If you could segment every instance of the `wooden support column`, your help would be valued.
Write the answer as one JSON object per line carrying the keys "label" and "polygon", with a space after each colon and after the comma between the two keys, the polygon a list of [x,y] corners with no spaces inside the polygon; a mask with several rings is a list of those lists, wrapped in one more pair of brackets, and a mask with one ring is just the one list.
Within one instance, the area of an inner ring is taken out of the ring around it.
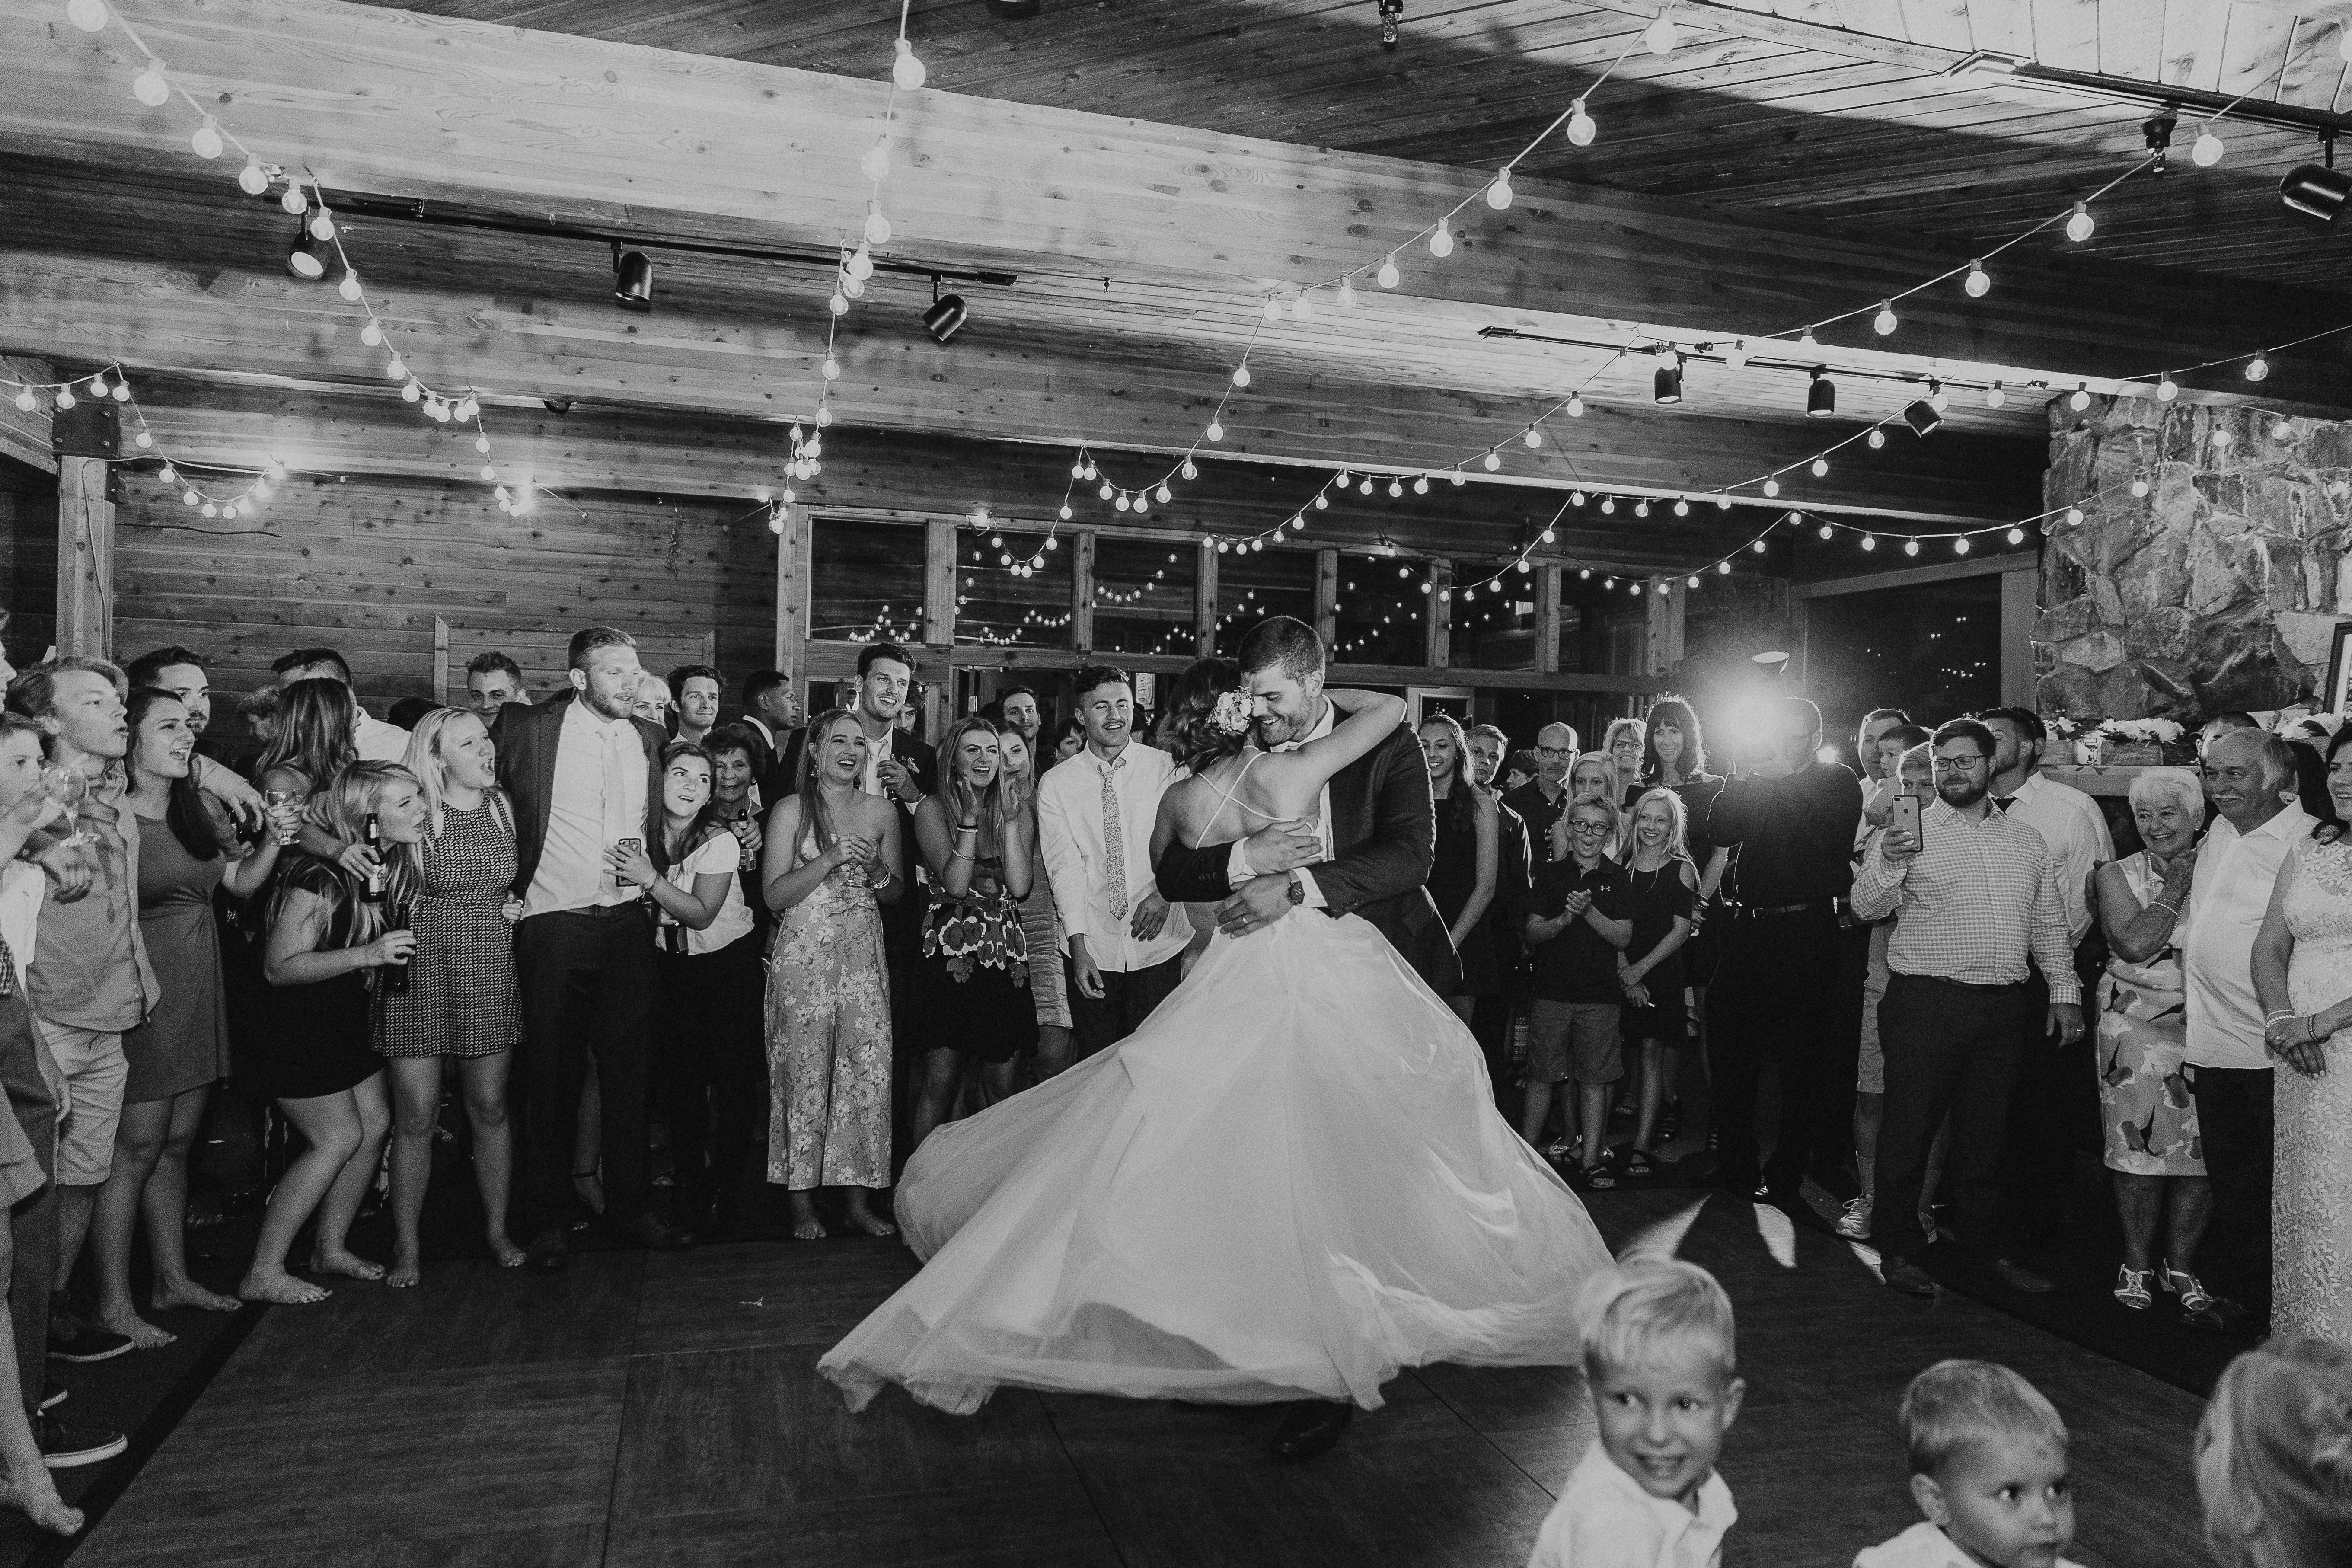
{"label": "wooden support column", "polygon": [[2037,614],[2038,572],[2021,570],[2005,573],[2001,579],[2000,664],[2000,688],[2003,705],[2020,707],[2031,710],[2036,709],[2038,682],[2034,667],[2032,631]]}
{"label": "wooden support column", "polygon": [[1450,560],[1433,559],[1428,563],[1425,613],[1425,664],[1432,668],[1444,668],[1450,664],[1450,631],[1451,593],[1454,578],[1453,564]]}
{"label": "wooden support column", "polygon": [[927,645],[933,647],[952,647],[955,637],[958,527],[954,520],[933,518],[926,523],[924,637]]}
{"label": "wooden support column", "polygon": [[1195,629],[1197,657],[1211,657],[1215,651],[1218,613],[1218,552],[1213,541],[1203,540],[1199,543],[1196,579]]}
{"label": "wooden support column", "polygon": [[[56,472],[57,461],[52,445],[51,416],[47,403],[38,403],[31,412],[17,409],[12,390],[8,395],[0,395],[0,453],[46,472]],[[46,361],[0,355],[0,378],[37,384],[55,381],[55,373]]]}
{"label": "wooden support column", "polygon": [[114,510],[109,489],[111,467],[103,458],[61,457],[58,458],[58,496],[57,644],[60,655],[107,658],[110,655],[113,599]]}
{"label": "wooden support column", "polygon": [[1539,563],[1536,574],[1534,629],[1535,642],[1535,671],[1544,674],[1557,674],[1559,669],[1559,647],[1561,567],[1555,563]]}
{"label": "wooden support column", "polygon": [[1072,648],[1081,653],[1091,652],[1095,639],[1095,573],[1097,536],[1093,530],[1078,530],[1072,540]]}
{"label": "wooden support column", "polygon": [[1328,649],[1336,647],[1337,616],[1339,580],[1339,552],[1335,549],[1321,549],[1317,552],[1314,593],[1314,626]]}
{"label": "wooden support column", "polygon": [[1792,690],[1801,694],[1806,692],[1809,659],[1809,599],[1792,597],[1789,603],[1790,653],[1790,660],[1785,679]]}
{"label": "wooden support column", "polygon": [[1684,658],[1684,597],[1679,578],[1654,575],[1647,580],[1644,600],[1644,675],[1658,676],[1669,675]]}
{"label": "wooden support column", "polygon": [[778,506],[775,514],[782,525],[778,539],[777,569],[774,610],[773,667],[784,675],[796,694],[805,698],[803,659],[807,626],[808,580],[807,542],[809,526],[805,511],[797,506]]}

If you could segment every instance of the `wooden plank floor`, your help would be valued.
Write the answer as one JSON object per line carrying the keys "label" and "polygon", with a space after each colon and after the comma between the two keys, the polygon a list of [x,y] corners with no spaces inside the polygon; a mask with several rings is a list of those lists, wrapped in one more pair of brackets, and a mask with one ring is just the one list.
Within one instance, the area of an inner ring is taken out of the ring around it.
{"label": "wooden plank floor", "polygon": [[[203,1563],[216,1568],[577,1568],[581,1565],[1166,1565],[1393,1563],[1516,1568],[1591,1429],[1580,1376],[1571,1371],[1433,1368],[1405,1374],[1328,1458],[1295,1469],[1262,1458],[1271,1412],[1004,1392],[971,1419],[922,1411],[894,1393],[855,1417],[813,1368],[824,1350],[914,1268],[896,1246],[845,1240],[818,1246],[744,1243],[675,1255],[589,1254],[551,1279],[445,1264],[411,1293],[347,1287],[321,1308],[272,1310],[72,1559],[76,1568]],[[1741,1511],[1727,1563],[1832,1568],[1913,1521],[1893,1413],[1904,1381],[1940,1356],[1983,1356],[2012,1364],[2051,1395],[2074,1428],[2081,1535],[2072,1557],[2092,1568],[2201,1563],[2189,1454],[2200,1403],[2189,1394],[1957,1295],[1923,1304],[1880,1288],[1849,1248],[1810,1233],[1795,1237],[1792,1266],[1777,1261],[1750,1209],[1717,1197],[1702,1209],[1681,1250],[1721,1277],[1738,1308],[1748,1404],[1723,1459]],[[1593,1208],[1613,1240],[1697,1202],[1697,1194],[1600,1194]]]}

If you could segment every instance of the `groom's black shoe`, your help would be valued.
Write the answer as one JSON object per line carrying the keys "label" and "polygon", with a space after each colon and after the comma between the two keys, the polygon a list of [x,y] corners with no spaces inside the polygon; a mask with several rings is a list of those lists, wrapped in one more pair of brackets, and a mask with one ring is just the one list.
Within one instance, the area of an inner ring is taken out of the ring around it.
{"label": "groom's black shoe", "polygon": [[1354,1410],[1352,1404],[1307,1401],[1291,1405],[1269,1447],[1270,1456],[1277,1462],[1297,1463],[1313,1458],[1331,1449],[1350,1423]]}

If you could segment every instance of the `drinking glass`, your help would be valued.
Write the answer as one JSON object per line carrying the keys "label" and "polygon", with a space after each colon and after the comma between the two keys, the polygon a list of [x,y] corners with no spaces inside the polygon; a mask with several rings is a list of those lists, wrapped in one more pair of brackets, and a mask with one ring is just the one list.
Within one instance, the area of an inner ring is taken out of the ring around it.
{"label": "drinking glass", "polygon": [[[264,802],[273,810],[289,805],[299,807],[306,802],[308,796],[301,792],[284,788],[274,788],[264,791]],[[292,833],[281,832],[278,834],[278,844],[282,847],[293,845],[299,839],[299,829]]]}
{"label": "drinking glass", "polygon": [[89,795],[89,781],[79,767],[68,764],[50,764],[41,769],[40,784],[45,795],[59,804],[75,825],[73,829],[61,842],[67,847],[78,847],[97,842],[95,834],[79,825],[79,812]]}

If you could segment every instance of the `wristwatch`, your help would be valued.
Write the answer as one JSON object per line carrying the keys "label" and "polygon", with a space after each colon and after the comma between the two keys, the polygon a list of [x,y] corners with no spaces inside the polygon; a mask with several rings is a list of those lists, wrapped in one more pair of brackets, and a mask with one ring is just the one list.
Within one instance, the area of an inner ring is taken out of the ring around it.
{"label": "wristwatch", "polygon": [[1295,869],[1289,873],[1290,878],[1287,892],[1288,901],[1295,906],[1303,906],[1306,894],[1304,880]]}

